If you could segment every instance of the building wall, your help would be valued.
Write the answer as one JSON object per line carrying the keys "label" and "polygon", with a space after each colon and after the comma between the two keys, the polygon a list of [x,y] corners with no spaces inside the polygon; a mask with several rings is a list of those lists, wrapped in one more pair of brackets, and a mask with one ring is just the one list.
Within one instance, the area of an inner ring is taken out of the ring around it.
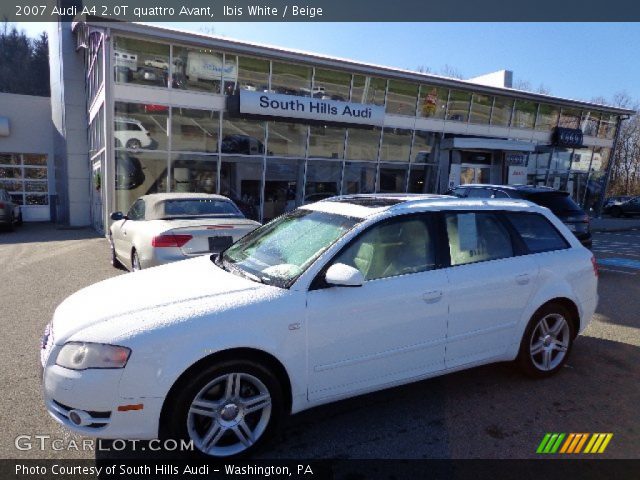
{"label": "building wall", "polygon": [[[0,117],[8,118],[9,126],[9,136],[0,136],[0,154],[17,154],[21,156],[25,154],[30,154],[46,156],[47,176],[47,187],[45,192],[40,191],[47,194],[45,205],[22,205],[23,217],[25,221],[50,219],[50,196],[55,194],[55,179],[52,166],[53,162],[53,147],[51,109],[50,97],[43,97],[5,93],[0,93]],[[0,186],[8,188],[11,182],[5,175],[0,174]],[[0,156],[0,165],[9,163],[9,161],[3,162]],[[14,197],[20,196],[13,194],[9,188]],[[16,168],[7,166],[6,168]]]}
{"label": "building wall", "polygon": [[[128,209],[138,196],[153,192],[198,191],[229,195],[253,217],[264,221],[299,204],[330,194],[399,191],[443,192],[453,180],[452,165],[459,169],[462,150],[441,148],[440,140],[475,138],[489,144],[493,138],[503,145],[472,148],[492,155],[490,182],[501,183],[512,164],[504,164],[508,152],[525,153],[528,182],[569,188],[577,200],[592,197],[603,177],[588,160],[596,153],[606,165],[615,132],[617,114],[604,107],[503,89],[486,92],[477,85],[416,76],[377,67],[295,54],[237,42],[176,33],[133,24],[85,24],[77,27],[76,35],[90,35],[93,30],[105,32],[104,72],[95,76],[98,105],[104,105],[104,143],[90,148],[95,167],[103,169],[102,216],[108,225],[108,211]],[[385,107],[384,123],[368,126],[321,125],[329,137],[318,154],[318,123],[288,118],[247,117],[227,108],[227,100],[245,90],[285,95],[291,98],[319,98]],[[560,148],[536,154],[538,147],[552,145],[552,131],[557,126],[583,130],[585,151]],[[89,86],[91,76],[87,66],[85,73]],[[105,85],[100,96],[100,78]],[[510,141],[523,149],[504,144]]]}
{"label": "building wall", "polygon": [[56,222],[72,226],[90,226],[90,174],[87,139],[87,124],[84,58],[76,53],[74,36],[69,22],[52,23],[49,33],[51,102],[53,129],[54,162],[56,175]]}

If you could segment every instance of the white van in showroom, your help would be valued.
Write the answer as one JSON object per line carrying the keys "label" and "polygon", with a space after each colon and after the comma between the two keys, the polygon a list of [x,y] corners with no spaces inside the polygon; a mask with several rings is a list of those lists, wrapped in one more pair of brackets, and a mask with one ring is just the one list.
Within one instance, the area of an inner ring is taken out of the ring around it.
{"label": "white van in showroom", "polygon": [[42,341],[43,391],[48,412],[59,422],[79,434],[105,438],[148,439],[159,437],[191,439],[199,452],[216,458],[249,453],[265,441],[285,415],[345,398],[488,363],[515,360],[527,375],[543,378],[558,372],[567,360],[576,337],[589,323],[597,305],[597,266],[592,255],[551,211],[523,200],[462,199],[433,195],[377,195],[339,196],[299,208],[253,231],[220,254],[188,260],[106,280],[74,293],[58,307]]}

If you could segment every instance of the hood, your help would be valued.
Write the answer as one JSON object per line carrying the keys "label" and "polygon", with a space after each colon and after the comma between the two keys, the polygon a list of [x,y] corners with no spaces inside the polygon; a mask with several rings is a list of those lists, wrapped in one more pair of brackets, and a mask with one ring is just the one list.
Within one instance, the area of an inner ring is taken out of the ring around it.
{"label": "hood", "polygon": [[136,272],[124,274],[95,284],[76,292],[61,303],[54,313],[52,328],[55,344],[62,344],[76,333],[89,327],[117,337],[128,331],[137,331],[153,328],[156,324],[179,321],[200,314],[228,309],[278,296],[284,291],[276,287],[260,284],[225,271],[216,266],[207,255]]}

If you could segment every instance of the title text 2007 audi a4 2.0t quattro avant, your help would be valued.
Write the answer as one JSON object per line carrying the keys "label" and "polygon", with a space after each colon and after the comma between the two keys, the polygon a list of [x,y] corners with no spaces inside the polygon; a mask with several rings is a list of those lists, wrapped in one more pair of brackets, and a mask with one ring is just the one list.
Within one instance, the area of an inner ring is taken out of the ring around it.
{"label": "title text 2007 audi a4 2.0t quattro avant", "polygon": [[62,424],[81,434],[107,438],[191,438],[198,450],[215,458],[245,453],[257,447],[272,433],[284,415],[336,400],[490,362],[516,360],[527,374],[542,378],[557,372],[565,363],[577,334],[588,325],[597,304],[597,267],[592,255],[550,211],[523,200],[474,200],[437,196],[371,196],[336,197],[300,208],[253,231],[218,256],[196,258],[107,280],[77,292],[59,306],[43,340],[44,396],[49,413]]}

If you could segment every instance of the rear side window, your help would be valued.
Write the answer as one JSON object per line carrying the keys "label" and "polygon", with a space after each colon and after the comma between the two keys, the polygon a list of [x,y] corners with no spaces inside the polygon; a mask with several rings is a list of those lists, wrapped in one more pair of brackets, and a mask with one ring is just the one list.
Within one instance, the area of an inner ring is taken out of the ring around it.
{"label": "rear side window", "polygon": [[493,192],[493,191],[489,189],[479,188],[471,188],[468,192],[467,197],[470,198],[492,198]]}
{"label": "rear side window", "polygon": [[450,258],[452,266],[492,260],[514,256],[514,250],[510,235],[508,230],[497,215],[493,213],[453,212],[445,214],[446,227],[449,241]]}
{"label": "rear side window", "polygon": [[526,199],[544,207],[548,208],[553,212],[557,214],[559,213],[568,212],[581,211],[581,209],[571,198],[568,194],[552,192],[548,193],[535,193],[526,195]]}
{"label": "rear side window", "polygon": [[556,250],[565,249],[569,247],[568,243],[552,224],[543,215],[532,213],[505,213],[507,218],[521,237],[528,249],[530,253],[537,253]]}

